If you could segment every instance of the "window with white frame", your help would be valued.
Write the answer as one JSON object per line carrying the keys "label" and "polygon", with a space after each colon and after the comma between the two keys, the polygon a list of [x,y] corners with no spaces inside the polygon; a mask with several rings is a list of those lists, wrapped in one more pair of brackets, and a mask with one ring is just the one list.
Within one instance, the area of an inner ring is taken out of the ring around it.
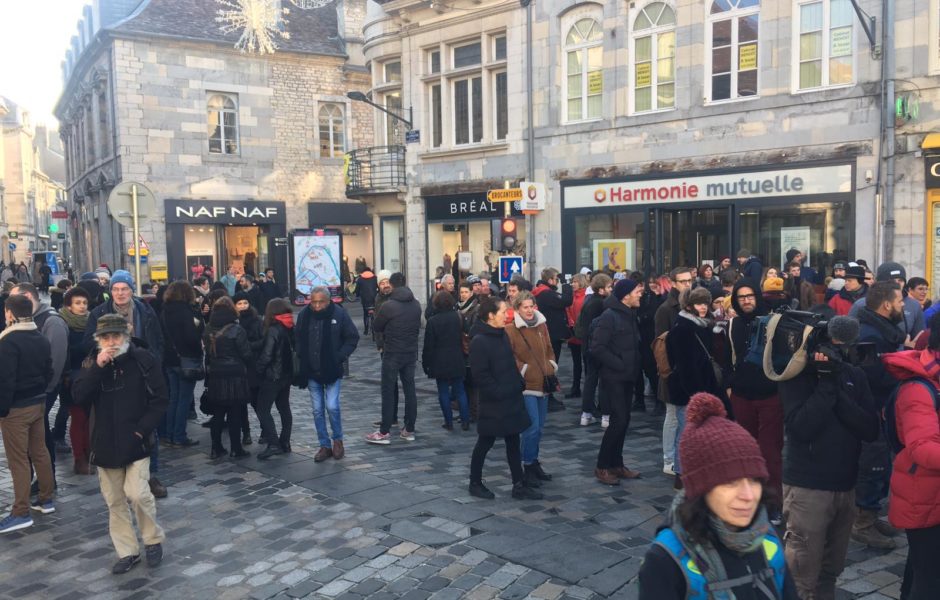
{"label": "window with white frame", "polygon": [[383,81],[386,83],[390,83],[401,82],[401,60],[393,60],[395,61],[390,61],[383,64],[383,74],[384,76]]}
{"label": "window with white frame", "polygon": [[637,112],[675,108],[675,77],[676,19],[675,14],[671,7],[662,2],[653,2],[642,8],[634,21],[633,32],[633,110]]}
{"label": "window with white frame", "polygon": [[326,158],[341,157],[345,152],[345,134],[343,112],[342,108],[335,104],[323,104],[319,111],[319,134],[320,156]]}
{"label": "window with white frame", "polygon": [[804,90],[832,86],[851,84],[854,80],[854,24],[855,14],[850,0],[816,0],[808,2],[798,2],[798,56],[797,89]]}
{"label": "window with white frame", "polygon": [[759,0],[712,0],[707,22],[707,36],[710,47],[707,63],[710,70],[707,80],[708,92],[707,97],[711,102],[755,96],[758,92],[759,52]]}
{"label": "window with white frame", "polygon": [[493,44],[493,60],[497,61],[502,60],[506,60],[507,56],[507,41],[505,35],[499,35],[492,38]]}
{"label": "window with white frame", "polygon": [[431,147],[436,148],[441,147],[443,142],[443,109],[442,104],[443,100],[441,83],[439,81],[429,85],[429,107],[431,138]]}
{"label": "window with white frame", "polygon": [[212,94],[209,98],[207,104],[207,128],[209,143],[209,152],[221,154],[239,154],[237,107],[237,97],[231,94]]}
{"label": "window with white frame", "polygon": [[493,87],[494,95],[493,108],[495,115],[494,123],[495,127],[494,136],[496,140],[502,140],[506,139],[508,132],[508,76],[506,71],[501,71],[493,74]]}
{"label": "window with white frame", "polygon": [[481,142],[483,137],[483,97],[482,84],[483,80],[481,76],[470,77],[470,78],[453,80],[452,85],[454,132],[454,144],[458,145]]}
{"label": "window with white frame", "polygon": [[600,118],[602,110],[603,78],[603,32],[598,22],[591,18],[583,18],[574,23],[569,29],[565,38],[566,70],[566,121],[572,121]]}
{"label": "window with white frame", "polygon": [[[404,125],[402,121],[393,117],[387,113],[383,113],[385,121],[385,144],[389,146],[396,145],[404,145]],[[403,113],[403,108],[401,92],[397,90],[396,91],[385,93],[383,99],[385,108],[388,112],[400,117]]]}

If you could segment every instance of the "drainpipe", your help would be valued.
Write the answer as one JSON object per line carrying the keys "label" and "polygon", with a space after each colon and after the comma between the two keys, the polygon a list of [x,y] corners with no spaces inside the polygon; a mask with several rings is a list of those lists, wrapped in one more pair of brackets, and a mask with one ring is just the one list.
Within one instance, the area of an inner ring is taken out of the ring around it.
{"label": "drainpipe", "polygon": [[883,66],[884,70],[883,79],[885,85],[884,108],[884,123],[885,127],[884,146],[886,153],[885,183],[883,207],[884,223],[883,255],[885,261],[893,261],[895,229],[894,194],[895,182],[895,77],[896,73],[895,60],[895,7],[894,0],[885,0],[884,5],[883,42]]}
{"label": "drainpipe", "polygon": [[[535,181],[535,161],[533,111],[533,13],[531,0],[520,0],[521,5],[526,8],[526,94],[527,116],[527,173],[529,181]],[[535,219],[530,215],[525,215],[526,241],[529,281],[536,282],[536,256],[535,252],[536,242],[534,227]]]}

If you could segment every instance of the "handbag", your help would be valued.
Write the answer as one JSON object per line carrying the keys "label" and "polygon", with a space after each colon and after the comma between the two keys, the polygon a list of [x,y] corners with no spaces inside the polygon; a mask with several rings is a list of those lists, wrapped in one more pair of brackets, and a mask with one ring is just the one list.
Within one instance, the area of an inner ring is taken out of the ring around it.
{"label": "handbag", "polygon": [[198,358],[180,356],[180,366],[182,378],[191,381],[200,381],[206,378],[206,374],[204,362]]}
{"label": "handbag", "polygon": [[209,399],[208,394],[208,390],[206,387],[203,391],[200,397],[199,404],[199,408],[202,413],[211,416],[215,415],[215,408]]}
{"label": "handbag", "polygon": [[722,368],[713,357],[699,337],[696,334],[695,337],[699,344],[703,349],[708,357],[715,377],[715,380],[719,387],[722,387],[724,376]]}

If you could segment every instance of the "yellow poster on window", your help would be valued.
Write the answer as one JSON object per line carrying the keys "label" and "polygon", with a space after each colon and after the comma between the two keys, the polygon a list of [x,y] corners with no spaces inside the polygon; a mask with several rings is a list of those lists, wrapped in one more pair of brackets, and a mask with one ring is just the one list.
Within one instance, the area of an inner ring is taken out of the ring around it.
{"label": "yellow poster on window", "polygon": [[749,70],[757,68],[757,44],[749,44],[747,45],[743,45],[739,47],[739,70]]}
{"label": "yellow poster on window", "polygon": [[603,90],[603,71],[593,71],[588,73],[588,95],[601,94]]}
{"label": "yellow poster on window", "polygon": [[639,87],[651,86],[651,63],[648,62],[644,63],[636,64],[636,86]]}

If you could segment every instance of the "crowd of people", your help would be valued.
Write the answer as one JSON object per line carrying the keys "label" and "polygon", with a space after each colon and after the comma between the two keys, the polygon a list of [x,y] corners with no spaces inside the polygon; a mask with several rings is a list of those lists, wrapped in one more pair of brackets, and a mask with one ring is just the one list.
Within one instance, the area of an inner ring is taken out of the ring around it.
{"label": "crowd of people", "polygon": [[[640,598],[692,598],[719,589],[744,597],[833,599],[850,538],[874,548],[892,549],[901,527],[909,543],[902,598],[932,598],[940,583],[929,562],[940,541],[940,317],[934,318],[928,282],[890,261],[871,271],[863,261],[835,261],[829,274],[816,273],[793,248],[782,268],[766,267],[749,251],[694,267],[679,267],[662,276],[584,269],[570,277],[546,267],[534,283],[517,276],[501,290],[486,272],[457,279],[444,273],[423,309],[401,273],[362,268],[355,285],[363,311],[362,334],[328,288],[311,289],[306,307],[294,312],[272,270],[257,278],[230,271],[215,283],[204,273],[165,285],[148,284],[139,297],[130,272],[102,268],[50,289],[48,307],[34,284],[13,279],[3,282],[4,327],[0,340],[0,425],[16,495],[11,514],[0,522],[0,533],[31,527],[31,512],[54,512],[56,456],[72,453],[75,474],[97,474],[110,514],[110,532],[118,557],[112,572],[125,573],[141,560],[128,502],[133,510],[149,565],[160,564],[164,534],[157,522],[155,500],[169,493],[158,477],[160,448],[187,448],[200,444],[187,433],[196,408],[210,417],[210,461],[250,457],[249,406],[261,424],[259,461],[290,452],[293,421],[289,399],[291,386],[308,389],[319,446],[314,461],[340,460],[345,456],[341,403],[342,380],[362,335],[371,335],[381,356],[381,410],[368,444],[407,443],[417,438],[416,366],[436,383],[443,429],[468,431],[473,423],[478,437],[470,459],[468,494],[485,500],[496,497],[481,477],[488,450],[502,437],[515,499],[540,499],[553,478],[542,466],[540,448],[549,414],[579,402],[578,424],[603,428],[593,473],[599,483],[613,487],[641,476],[625,462],[624,445],[633,411],[650,411],[662,418],[662,471],[673,478],[677,496],[640,572]],[[834,351],[792,358],[781,373],[766,369],[767,315],[785,309],[819,313]],[[574,367],[563,389],[558,366],[566,346]],[[858,343],[871,344],[878,354],[864,365],[856,360]],[[888,499],[888,522],[880,516]]]}

